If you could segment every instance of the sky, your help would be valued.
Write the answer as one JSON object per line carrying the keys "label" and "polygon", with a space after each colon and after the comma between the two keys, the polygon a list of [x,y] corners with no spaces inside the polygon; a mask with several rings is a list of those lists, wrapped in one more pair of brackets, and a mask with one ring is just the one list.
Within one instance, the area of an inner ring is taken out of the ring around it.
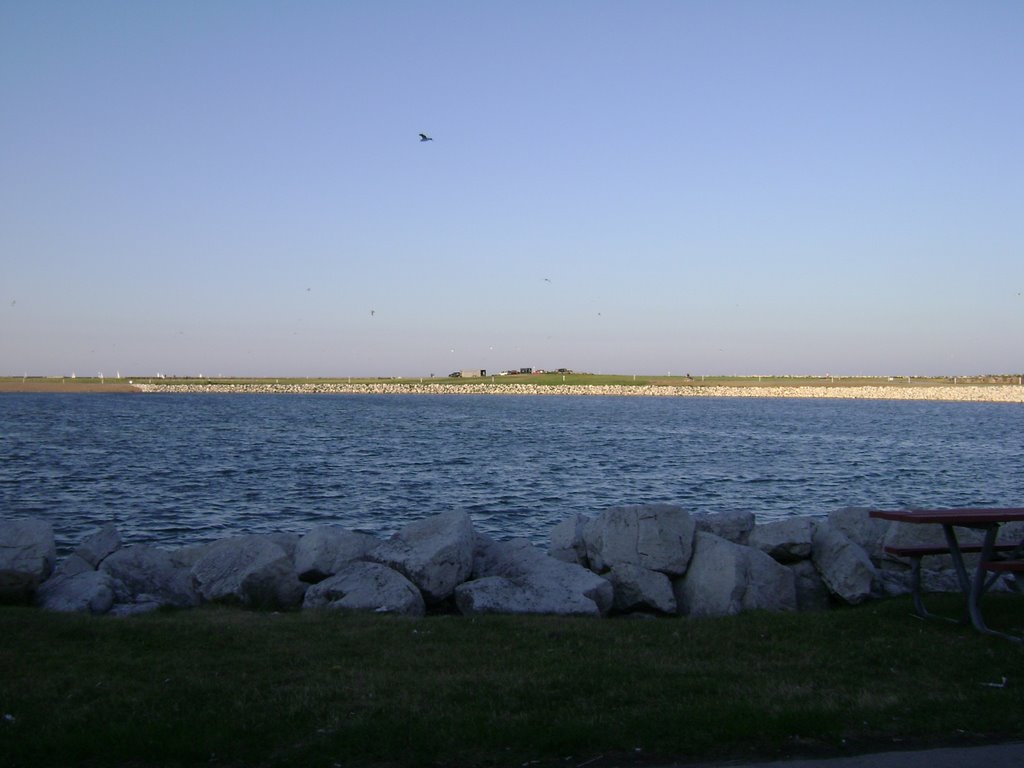
{"label": "sky", "polygon": [[329,2],[0,0],[0,375],[441,376],[458,369],[557,368],[619,374],[959,375],[1024,371],[1024,4],[1000,0],[716,1]]}

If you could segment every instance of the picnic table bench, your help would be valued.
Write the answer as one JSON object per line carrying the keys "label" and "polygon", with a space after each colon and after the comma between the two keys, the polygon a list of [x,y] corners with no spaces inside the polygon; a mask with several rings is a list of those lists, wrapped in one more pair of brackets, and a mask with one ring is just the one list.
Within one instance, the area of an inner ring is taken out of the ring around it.
{"label": "picnic table bench", "polygon": [[[906,523],[941,525],[946,539],[946,545],[904,546],[888,546],[884,548],[887,553],[912,559],[914,605],[918,615],[927,618],[942,618],[928,612],[924,606],[921,591],[921,560],[924,556],[947,554],[951,556],[960,586],[966,598],[966,613],[973,626],[981,632],[999,636],[1018,642],[1024,642],[1024,638],[989,629],[984,620],[981,610],[981,596],[1000,578],[1006,575],[1024,573],[1024,543],[996,542],[1000,526],[1009,522],[1024,521],[1024,508],[966,508],[962,509],[918,509],[894,511],[873,510],[868,513],[874,518]],[[984,538],[981,544],[961,544],[955,531],[957,527],[983,530]],[[968,553],[979,553],[980,557],[972,578],[968,573],[962,556]],[[1011,586],[1020,592],[1015,580]],[[1010,557],[1001,557],[1008,552]]]}
{"label": "picnic table bench", "polygon": [[[929,545],[907,546],[888,545],[883,548],[886,553],[911,560],[911,576],[912,598],[916,613],[923,618],[946,618],[930,612],[924,605],[921,572],[922,560],[924,556],[950,555],[952,551],[948,545]],[[963,554],[981,554],[984,548],[984,544],[960,544],[959,551]],[[995,543],[992,548],[994,552],[1012,552],[1021,548],[1022,544],[1010,543]],[[1024,561],[1001,560],[985,562],[985,566],[1002,566],[1018,562],[1024,569]],[[996,571],[1000,568],[993,567],[985,569]]]}

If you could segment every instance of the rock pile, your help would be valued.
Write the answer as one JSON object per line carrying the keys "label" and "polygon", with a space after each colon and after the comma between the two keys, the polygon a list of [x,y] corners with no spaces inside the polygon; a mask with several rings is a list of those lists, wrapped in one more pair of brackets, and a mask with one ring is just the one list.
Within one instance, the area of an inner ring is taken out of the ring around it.
{"label": "rock pile", "polygon": [[[521,538],[500,542],[475,531],[467,513],[451,512],[413,522],[388,539],[325,525],[304,534],[246,535],[170,551],[143,544],[125,546],[113,524],[101,528],[58,563],[51,524],[35,519],[0,521],[0,602],[32,602],[47,610],[124,616],[166,607],[184,608],[210,602],[266,609],[314,608],[421,616],[428,612],[585,615],[625,614],[719,616],[754,610],[785,611],[822,609],[836,603],[855,604],[870,598],[909,592],[909,562],[885,555],[884,545],[942,532],[871,519],[863,509],[836,510],[824,518],[799,517],[757,525],[751,513],[692,515],[676,505],[614,506],[593,517],[574,515],[552,529],[548,552]],[[925,582],[930,590],[954,591],[957,584],[946,559],[935,557],[925,563]]]}
{"label": "rock pile", "polygon": [[964,402],[1001,402],[1024,403],[1024,385],[947,385],[907,386],[901,385],[879,386],[724,386],[696,384],[679,386],[659,385],[545,385],[529,383],[478,383],[468,384],[418,383],[407,381],[354,384],[319,382],[283,384],[265,382],[248,384],[236,383],[134,383],[135,389],[145,393],[207,394],[213,393],[260,394],[385,394],[557,396],[697,397],[812,398],[891,400],[918,400]]}

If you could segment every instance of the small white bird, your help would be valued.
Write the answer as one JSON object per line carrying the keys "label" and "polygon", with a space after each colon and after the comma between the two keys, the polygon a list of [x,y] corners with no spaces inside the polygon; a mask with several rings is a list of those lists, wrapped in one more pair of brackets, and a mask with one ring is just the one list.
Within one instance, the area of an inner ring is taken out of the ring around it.
{"label": "small white bird", "polygon": [[433,139],[426,134],[424,133],[420,133],[419,136],[420,136],[420,140],[421,142],[432,141]]}

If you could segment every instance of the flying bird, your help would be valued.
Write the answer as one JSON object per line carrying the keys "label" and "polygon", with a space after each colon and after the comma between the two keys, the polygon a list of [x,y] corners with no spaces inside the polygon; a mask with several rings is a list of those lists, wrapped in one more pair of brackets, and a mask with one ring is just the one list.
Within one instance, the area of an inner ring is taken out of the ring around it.
{"label": "flying bird", "polygon": [[371,317],[375,315],[375,310],[371,309],[370,311]]}
{"label": "flying bird", "polygon": [[419,136],[420,136],[420,140],[421,142],[432,141],[433,139],[426,134],[424,133],[420,133]]}

